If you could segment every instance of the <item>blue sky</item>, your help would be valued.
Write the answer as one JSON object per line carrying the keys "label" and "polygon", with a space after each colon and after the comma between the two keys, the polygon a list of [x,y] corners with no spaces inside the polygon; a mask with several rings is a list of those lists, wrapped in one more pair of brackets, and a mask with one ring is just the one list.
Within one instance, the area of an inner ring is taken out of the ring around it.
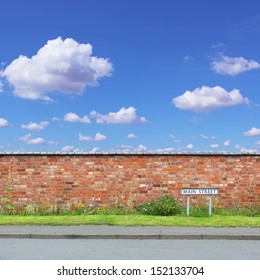
{"label": "blue sky", "polygon": [[260,7],[259,0],[214,1],[200,0],[196,1],[186,0],[94,0],[63,0],[25,1],[10,0],[1,2],[0,87],[0,152],[191,152],[211,152],[260,153]]}

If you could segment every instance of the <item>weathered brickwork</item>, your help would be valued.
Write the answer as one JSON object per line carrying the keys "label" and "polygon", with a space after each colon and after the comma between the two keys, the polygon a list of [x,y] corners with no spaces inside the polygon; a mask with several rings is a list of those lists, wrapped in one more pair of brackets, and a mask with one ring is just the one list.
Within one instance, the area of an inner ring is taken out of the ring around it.
{"label": "weathered brickwork", "polygon": [[[186,198],[180,195],[181,188],[215,187],[219,189],[218,204],[224,208],[239,207],[260,207],[260,155],[150,155],[28,155],[0,155],[0,200],[7,196],[5,190],[9,181],[12,204],[18,205],[35,205],[47,202],[51,204],[66,205],[77,203],[84,203],[88,206],[99,206],[100,204],[109,206],[124,205],[131,202],[138,204],[166,194],[176,198],[185,206]],[[201,204],[208,200],[204,197],[195,197],[191,200]]]}

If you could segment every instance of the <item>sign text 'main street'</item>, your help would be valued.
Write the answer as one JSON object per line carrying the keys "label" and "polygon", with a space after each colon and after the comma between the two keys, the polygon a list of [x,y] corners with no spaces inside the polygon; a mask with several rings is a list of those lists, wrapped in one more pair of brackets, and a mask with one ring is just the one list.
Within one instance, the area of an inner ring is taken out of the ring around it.
{"label": "sign text 'main street'", "polygon": [[184,188],[181,190],[181,194],[184,195],[218,195],[218,189],[216,188]]}

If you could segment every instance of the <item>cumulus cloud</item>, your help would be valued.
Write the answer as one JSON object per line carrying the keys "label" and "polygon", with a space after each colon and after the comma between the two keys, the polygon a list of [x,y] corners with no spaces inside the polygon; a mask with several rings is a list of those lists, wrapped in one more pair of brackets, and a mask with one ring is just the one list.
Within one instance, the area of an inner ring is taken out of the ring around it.
{"label": "cumulus cloud", "polygon": [[48,95],[54,92],[73,94],[82,94],[84,90],[87,86],[95,86],[100,78],[111,75],[113,68],[108,59],[92,56],[92,46],[89,44],[81,44],[70,38],[63,40],[60,36],[56,39],[50,40],[35,55],[30,58],[22,55],[16,59],[2,71],[2,75],[14,88],[14,94],[22,98],[35,100],[40,99],[50,101],[51,99]]}
{"label": "cumulus cloud", "polygon": [[25,135],[19,138],[19,141],[23,142],[30,145],[57,145],[58,143],[54,141],[50,140],[52,141],[47,141],[44,139],[40,137],[34,138],[32,140],[31,135],[32,134],[29,134]]}
{"label": "cumulus cloud", "polygon": [[132,139],[134,139],[139,138],[133,133],[129,134],[128,134],[127,138]]}
{"label": "cumulus cloud", "polygon": [[81,134],[79,134],[79,141],[84,142],[89,142],[94,141],[96,142],[103,141],[107,140],[107,137],[104,135],[100,133],[96,133],[95,137],[87,136],[85,136]]}
{"label": "cumulus cloud", "polygon": [[212,62],[211,65],[212,69],[217,73],[221,74],[234,75],[244,72],[249,71],[260,68],[260,63],[257,62],[253,60],[248,60],[242,57],[230,57],[222,55],[221,54],[220,58]]}
{"label": "cumulus cloud", "polygon": [[192,56],[188,55],[187,55],[183,58],[185,62],[186,62],[190,61],[194,59]]}
{"label": "cumulus cloud", "polygon": [[38,138],[30,139],[28,140],[27,144],[34,144],[32,145],[39,144],[45,144],[46,142],[43,138],[37,137]]}
{"label": "cumulus cloud", "polygon": [[258,128],[252,127],[254,128],[252,128],[248,131],[244,132],[244,135],[249,137],[254,136],[259,136],[260,134],[260,129]]}
{"label": "cumulus cloud", "polygon": [[223,145],[226,147],[230,147],[230,139],[229,139],[225,141]]}
{"label": "cumulus cloud", "polygon": [[102,152],[100,148],[99,147],[95,147],[93,148],[88,152],[91,153],[98,153]]}
{"label": "cumulus cloud", "polygon": [[143,153],[148,152],[148,148],[142,144],[139,145],[135,147],[130,145],[121,145],[117,147],[119,148],[115,151],[118,152],[123,152],[128,153],[135,152],[140,153],[145,152]]}
{"label": "cumulus cloud", "polygon": [[81,150],[77,149],[76,149],[72,146],[71,146],[67,145],[69,146],[65,146],[60,150],[63,152],[69,153],[73,153],[82,152]]}
{"label": "cumulus cloud", "polygon": [[117,112],[111,112],[106,115],[101,114],[93,110],[90,114],[91,117],[96,118],[96,122],[99,123],[118,124],[124,124],[143,123],[147,123],[147,122],[146,118],[142,117],[138,117],[136,112],[136,108],[132,107],[127,108],[127,109],[123,107]]}
{"label": "cumulus cloud", "polygon": [[86,116],[81,117],[76,114],[72,112],[65,114],[64,119],[64,121],[69,122],[77,122],[84,123],[88,124],[91,123],[91,120]]}
{"label": "cumulus cloud", "polygon": [[217,144],[211,144],[210,147],[215,149],[219,148],[219,145]]}
{"label": "cumulus cloud", "polygon": [[8,127],[9,126],[9,122],[5,119],[4,118],[0,118],[0,127]]}
{"label": "cumulus cloud", "polygon": [[244,148],[245,147],[241,148],[240,152],[242,153],[246,153],[247,155],[247,153],[252,154],[256,153],[259,151],[256,149],[252,149]]}
{"label": "cumulus cloud", "polygon": [[24,142],[26,142],[24,143],[28,142],[31,137],[31,134],[26,134],[28,135],[25,135],[19,138],[19,141]]}
{"label": "cumulus cloud", "polygon": [[243,104],[249,104],[249,99],[245,98],[241,95],[239,90],[235,89],[229,92],[220,86],[212,87],[204,86],[200,88],[197,88],[193,91],[187,91],[183,94],[172,99],[172,103],[178,108],[184,110],[191,110],[195,112],[206,112],[217,109],[225,107],[233,106]]}
{"label": "cumulus cloud", "polygon": [[69,146],[65,146],[60,150],[63,152],[74,152],[74,148],[75,147],[71,146],[67,145]]}
{"label": "cumulus cloud", "polygon": [[46,128],[49,124],[49,122],[47,121],[43,121],[39,123],[33,122],[28,123],[30,124],[24,125],[25,124],[21,125],[22,130],[23,129],[32,130],[42,130]]}
{"label": "cumulus cloud", "polygon": [[193,144],[189,144],[185,147],[190,150],[194,148],[194,145]]}

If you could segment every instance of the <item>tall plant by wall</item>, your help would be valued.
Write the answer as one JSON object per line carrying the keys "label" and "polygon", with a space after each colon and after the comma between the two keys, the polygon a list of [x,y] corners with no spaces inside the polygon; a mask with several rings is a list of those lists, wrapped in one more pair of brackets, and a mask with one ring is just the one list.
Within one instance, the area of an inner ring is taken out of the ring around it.
{"label": "tall plant by wall", "polygon": [[12,196],[11,192],[12,188],[12,166],[9,166],[8,171],[8,176],[5,189],[4,190],[5,197],[2,198],[1,201],[3,205],[4,210],[8,210],[10,211],[14,209],[14,205],[10,203]]}

